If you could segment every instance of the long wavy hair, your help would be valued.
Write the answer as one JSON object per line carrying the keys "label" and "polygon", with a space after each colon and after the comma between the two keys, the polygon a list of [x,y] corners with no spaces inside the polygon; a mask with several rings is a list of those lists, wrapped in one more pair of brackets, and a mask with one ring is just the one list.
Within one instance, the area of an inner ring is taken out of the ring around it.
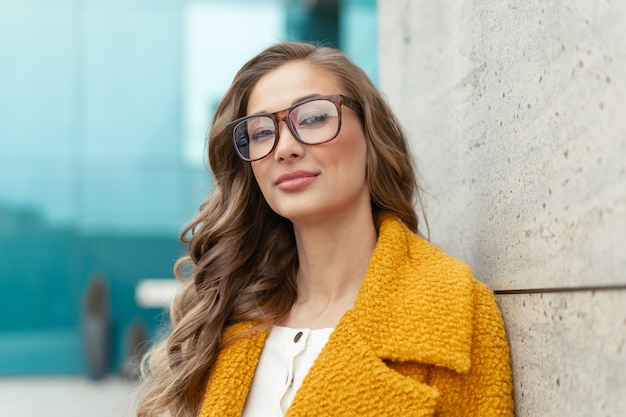
{"label": "long wavy hair", "polygon": [[345,94],[357,100],[363,108],[362,120],[368,148],[367,175],[375,224],[380,213],[391,213],[401,219],[409,229],[418,233],[418,218],[415,207],[421,207],[416,173],[403,130],[385,100],[364,72],[341,52],[332,48],[305,43],[287,42],[271,46],[246,63],[238,72],[215,112],[208,138],[208,158],[215,182],[215,191],[202,203],[198,216],[181,232],[181,239],[188,247],[188,255],[179,259],[175,266],[176,277],[185,284],[171,305],[170,314],[172,328],[168,339],[152,349],[144,361],[145,380],[137,415],[141,417],[152,417],[165,414],[174,417],[195,417],[198,413],[206,386],[206,378],[226,340],[222,340],[222,332],[227,325],[250,320],[268,325],[287,313],[297,297],[296,276],[298,261],[294,233],[290,221],[274,213],[265,201],[255,180],[250,165],[238,158],[226,125],[231,121],[245,115],[250,94],[258,81],[271,71],[289,62],[301,61],[328,71],[336,77]]}

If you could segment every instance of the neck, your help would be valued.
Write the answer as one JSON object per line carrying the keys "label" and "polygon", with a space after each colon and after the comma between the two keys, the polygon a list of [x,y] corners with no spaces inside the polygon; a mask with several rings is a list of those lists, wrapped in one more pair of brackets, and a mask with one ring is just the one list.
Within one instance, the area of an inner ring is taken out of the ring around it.
{"label": "neck", "polygon": [[376,230],[371,212],[367,211],[336,219],[332,219],[307,225],[293,223],[298,252],[299,266],[297,279],[298,295],[296,302],[285,322],[293,327],[333,327],[346,310],[351,308],[360,287],[377,240]]}

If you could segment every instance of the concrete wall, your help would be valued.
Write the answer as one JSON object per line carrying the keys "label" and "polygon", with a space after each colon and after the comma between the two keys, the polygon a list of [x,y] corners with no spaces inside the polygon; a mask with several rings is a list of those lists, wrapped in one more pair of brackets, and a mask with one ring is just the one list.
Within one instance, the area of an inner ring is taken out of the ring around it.
{"label": "concrete wall", "polygon": [[626,416],[626,173],[626,2],[581,0],[568,1],[458,0],[379,0],[380,84],[412,139],[412,147],[430,197],[426,200],[432,241],[472,265],[477,277],[496,289],[511,343],[518,416]]}

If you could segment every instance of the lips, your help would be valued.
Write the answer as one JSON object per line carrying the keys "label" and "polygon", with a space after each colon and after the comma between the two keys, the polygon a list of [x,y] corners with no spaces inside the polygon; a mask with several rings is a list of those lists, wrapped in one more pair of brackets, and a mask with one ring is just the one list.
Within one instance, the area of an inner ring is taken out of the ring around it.
{"label": "lips", "polygon": [[314,181],[319,174],[311,172],[305,171],[296,171],[290,173],[284,174],[278,177],[275,183],[278,188],[283,191],[292,191],[297,190],[306,186]]}

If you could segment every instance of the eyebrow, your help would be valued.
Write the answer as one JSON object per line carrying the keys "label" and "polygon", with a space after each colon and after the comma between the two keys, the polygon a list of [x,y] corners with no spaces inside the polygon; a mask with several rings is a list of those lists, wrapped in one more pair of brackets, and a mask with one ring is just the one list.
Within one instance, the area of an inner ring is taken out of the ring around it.
{"label": "eyebrow", "polygon": [[[302,101],[312,98],[317,97],[321,97],[322,95],[318,93],[315,93],[303,96],[294,99],[291,103],[289,107],[290,107]],[[261,110],[253,113],[247,116],[252,116],[260,114],[273,113],[265,110]]]}
{"label": "eyebrow", "polygon": [[312,98],[322,96],[319,94],[313,93],[315,94],[311,94],[297,98],[292,101],[291,105],[293,105],[305,100]]}

